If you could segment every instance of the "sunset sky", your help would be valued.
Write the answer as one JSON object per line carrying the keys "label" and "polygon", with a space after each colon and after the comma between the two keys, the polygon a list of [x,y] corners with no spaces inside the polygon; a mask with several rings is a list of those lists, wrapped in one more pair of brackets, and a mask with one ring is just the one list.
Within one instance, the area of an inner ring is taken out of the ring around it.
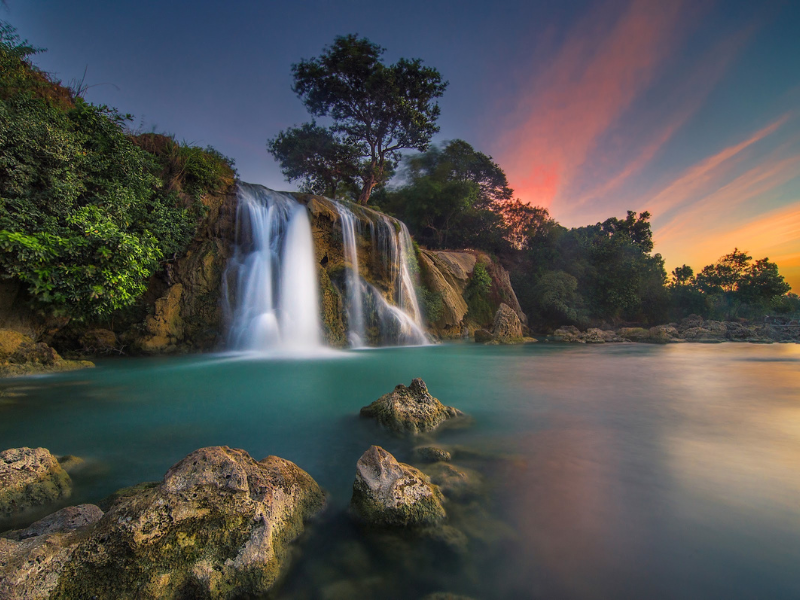
{"label": "sunset sky", "polygon": [[800,289],[800,1],[701,0],[461,2],[413,1],[386,3],[352,0],[304,2],[104,1],[8,0],[0,15],[35,45],[49,48],[35,62],[67,83],[87,70],[88,100],[112,105],[135,116],[134,127],[172,133],[179,139],[216,148],[235,159],[242,179],[278,189],[291,189],[264,148],[266,140],[280,130],[309,118],[291,90],[291,63],[317,55],[337,34],[358,33],[387,48],[387,60],[418,57],[440,70],[451,85],[442,100],[439,141],[462,138],[493,157],[505,170],[520,199],[547,207],[564,226],[586,225],[633,210],[652,212],[656,246],[670,269],[687,262],[697,270],[735,247],[776,261],[796,292]]}

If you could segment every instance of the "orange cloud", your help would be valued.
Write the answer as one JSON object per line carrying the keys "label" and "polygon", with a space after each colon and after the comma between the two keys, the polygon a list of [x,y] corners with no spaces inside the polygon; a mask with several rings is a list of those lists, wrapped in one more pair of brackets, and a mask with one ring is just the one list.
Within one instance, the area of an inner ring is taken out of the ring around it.
{"label": "orange cloud", "polygon": [[[591,13],[572,32],[544,73],[535,75],[528,89],[521,93],[522,102],[512,116],[513,130],[501,137],[496,152],[518,194],[524,201],[550,206],[596,145],[599,137],[610,129],[643,90],[651,84],[658,67],[673,48],[682,6],[681,2],[652,2],[633,0],[607,30],[597,23],[604,23],[601,10]],[[602,11],[608,12],[608,6],[602,6]]]}

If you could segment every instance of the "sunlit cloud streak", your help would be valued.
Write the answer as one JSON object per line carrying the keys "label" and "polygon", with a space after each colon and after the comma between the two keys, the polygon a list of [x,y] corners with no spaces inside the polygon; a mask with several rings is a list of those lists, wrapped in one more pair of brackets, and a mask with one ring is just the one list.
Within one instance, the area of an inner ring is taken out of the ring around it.
{"label": "sunlit cloud streak", "polygon": [[588,15],[572,30],[545,72],[533,75],[527,90],[522,90],[519,95],[523,100],[513,115],[511,129],[499,138],[496,152],[518,194],[524,201],[549,207],[596,146],[598,139],[612,127],[635,100],[652,82],[659,66],[669,55],[677,36],[682,2],[650,2],[634,1],[629,4],[607,30],[596,24],[608,22],[600,13],[609,11],[609,5],[602,5]]}

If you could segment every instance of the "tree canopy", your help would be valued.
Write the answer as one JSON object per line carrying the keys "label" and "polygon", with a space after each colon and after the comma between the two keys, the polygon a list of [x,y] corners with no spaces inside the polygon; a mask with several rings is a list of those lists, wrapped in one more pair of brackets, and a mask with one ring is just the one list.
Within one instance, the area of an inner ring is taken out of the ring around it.
{"label": "tree canopy", "polygon": [[[349,178],[353,172],[361,183],[357,201],[366,204],[375,188],[385,183],[391,175],[403,149],[426,150],[432,137],[439,129],[436,122],[441,112],[436,99],[442,96],[447,86],[437,69],[423,66],[421,59],[400,59],[395,64],[385,65],[382,59],[385,49],[364,38],[352,34],[338,37],[318,58],[303,60],[292,67],[294,80],[293,89],[312,116],[330,118],[332,124],[327,128],[329,136],[322,136],[314,124],[306,133],[303,126],[283,132],[269,142],[268,147],[279,162],[287,177],[305,180],[310,188],[325,189],[325,180],[332,181],[329,169],[319,171],[307,154],[317,149],[326,156],[326,148],[348,148],[349,152],[334,153],[340,169]],[[296,148],[290,150],[287,145],[295,144]]]}

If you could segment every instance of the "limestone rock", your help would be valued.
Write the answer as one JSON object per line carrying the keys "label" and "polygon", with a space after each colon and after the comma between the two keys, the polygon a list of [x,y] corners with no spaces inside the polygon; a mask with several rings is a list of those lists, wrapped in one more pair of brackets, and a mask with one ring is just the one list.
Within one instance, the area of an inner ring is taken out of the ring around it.
{"label": "limestone rock", "polygon": [[391,392],[383,396],[368,406],[362,408],[360,412],[361,416],[375,418],[383,426],[398,433],[407,433],[416,434],[432,430],[448,419],[464,415],[460,410],[444,405],[429,393],[426,385],[422,379],[415,378],[409,387],[400,384]]}
{"label": "limestone rock", "polygon": [[40,373],[64,371],[94,366],[91,362],[64,360],[53,348],[42,342],[35,342],[31,338],[16,331],[5,329],[0,329],[0,376],[13,376]]}
{"label": "limestone rock", "polygon": [[502,303],[495,314],[493,330],[493,338],[501,343],[520,343],[523,337],[522,324],[516,312],[508,305]]}
{"label": "limestone rock", "polygon": [[57,456],[57,459],[60,465],[67,473],[71,473],[74,471],[83,469],[85,467],[86,461],[82,458],[72,455]]}
{"label": "limestone rock", "polygon": [[225,447],[209,447],[195,451],[172,467],[159,485],[141,486],[117,498],[86,540],[77,548],[59,578],[53,598],[228,598],[266,594],[286,568],[290,553],[289,543],[303,531],[303,522],[325,504],[322,491],[309,475],[291,462],[271,455],[258,463],[244,451]]}
{"label": "limestone rock", "polygon": [[389,527],[419,527],[433,525],[443,520],[446,515],[442,503],[443,498],[438,488],[430,483],[429,478],[416,468],[399,462],[388,452],[379,446],[372,446],[362,455],[357,464],[357,470],[351,505],[356,514],[368,524]]}
{"label": "limestone rock", "polygon": [[43,448],[32,449],[24,447],[0,451],[0,520],[9,518],[28,509],[51,504],[71,495],[72,487],[70,477],[62,468],[55,457],[47,450]]}
{"label": "limestone rock", "polygon": [[416,460],[423,462],[449,462],[452,458],[451,453],[441,448],[434,446],[426,446],[415,448],[413,453]]}
{"label": "limestone rock", "polygon": [[97,506],[86,504],[65,508],[35,523],[26,529],[7,533],[0,540],[0,597],[9,600],[25,600],[50,598],[58,583],[61,573],[92,525],[99,521],[104,514]]}

